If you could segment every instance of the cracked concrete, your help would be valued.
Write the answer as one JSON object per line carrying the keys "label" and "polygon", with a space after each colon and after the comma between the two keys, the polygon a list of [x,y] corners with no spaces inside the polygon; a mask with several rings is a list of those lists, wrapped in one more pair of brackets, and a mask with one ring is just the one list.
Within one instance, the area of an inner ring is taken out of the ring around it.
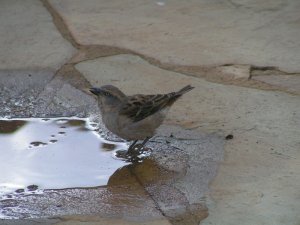
{"label": "cracked concrete", "polygon": [[[46,192],[44,196],[31,196],[12,202],[1,202],[0,206],[22,218],[34,216],[38,219],[11,220],[0,220],[0,224],[148,224],[189,224],[246,224],[297,224],[300,220],[298,212],[300,179],[299,168],[300,104],[299,47],[296,43],[299,33],[297,27],[299,5],[297,1],[229,1],[218,3],[190,2],[148,2],[143,4],[132,1],[111,3],[94,1],[43,0],[30,2],[8,1],[0,2],[3,19],[0,28],[6,34],[0,40],[4,54],[0,54],[1,67],[0,80],[1,101],[0,116],[5,117],[89,116],[98,117],[98,110],[95,106],[95,100],[84,91],[91,85],[114,84],[129,94],[173,91],[186,84],[192,84],[196,88],[176,103],[156,137],[150,144],[155,150],[150,158],[142,163],[123,168],[111,177],[109,185],[104,188],[59,190]],[[39,16],[38,24],[32,22],[31,13]],[[234,135],[232,140],[224,140],[228,134]],[[85,214],[81,215],[62,216],[68,214]],[[42,215],[49,219],[39,219]],[[122,195],[125,189],[128,196]],[[9,208],[17,204],[18,208]]]}

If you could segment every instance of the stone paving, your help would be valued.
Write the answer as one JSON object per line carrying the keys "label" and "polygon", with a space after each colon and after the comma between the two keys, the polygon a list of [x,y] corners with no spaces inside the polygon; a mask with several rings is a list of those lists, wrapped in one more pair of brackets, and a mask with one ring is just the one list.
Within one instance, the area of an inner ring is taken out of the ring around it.
{"label": "stone paving", "polygon": [[55,71],[61,67],[77,50],[68,42],[63,38],[56,28],[48,11],[45,9],[40,1],[30,0],[25,2],[18,0],[13,0],[11,1],[5,1],[1,2],[0,17],[1,23],[0,30],[1,34],[0,41],[1,50],[2,54],[0,56],[0,70],[48,70]]}
{"label": "stone paving", "polygon": [[183,2],[179,0],[169,1],[152,1],[125,0],[121,1],[105,1],[89,0],[85,1],[61,0],[51,0],[50,4],[56,9],[65,21],[76,41],[82,45],[109,45],[129,49],[154,58],[165,63],[184,65],[200,65],[247,64],[259,66],[275,66],[285,71],[294,72],[299,72],[299,50],[298,39],[300,32],[297,25],[300,3],[294,0],[286,1],[278,0],[261,3],[254,1],[220,1],[216,2],[196,1]]}
{"label": "stone paving", "polygon": [[23,208],[47,218],[32,218],[17,220],[0,220],[0,224],[117,224],[228,225],[236,224],[297,225],[300,221],[299,208],[300,172],[300,91],[299,0],[277,0],[261,2],[253,0],[237,1],[147,1],[125,0],[120,1],[76,0],[5,0],[0,3],[0,46],[0,67],[1,117],[89,116],[98,114],[95,99],[86,92],[87,87],[108,84],[116,85],[127,94],[167,92],[176,90],[189,83],[196,88],[174,105],[158,135],[150,144],[156,149],[150,159],[142,164],[123,168],[111,177],[110,184],[106,188],[62,190],[39,197],[25,198],[15,202],[0,202],[0,208],[18,205],[14,212],[21,218],[27,218],[30,213],[19,210]]}

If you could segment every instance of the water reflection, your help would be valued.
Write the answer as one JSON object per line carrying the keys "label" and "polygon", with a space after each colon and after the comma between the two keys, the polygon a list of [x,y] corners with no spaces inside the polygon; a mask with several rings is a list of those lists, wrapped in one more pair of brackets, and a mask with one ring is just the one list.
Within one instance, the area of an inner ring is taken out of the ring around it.
{"label": "water reflection", "polygon": [[72,118],[54,118],[52,119],[33,119],[11,120],[0,120],[0,141],[1,145],[0,152],[1,156],[0,161],[0,196],[17,190],[32,191],[36,191],[36,187],[43,189],[57,189],[77,187],[89,187],[106,185],[109,177],[119,168],[129,163],[112,157],[113,152],[127,148],[127,144],[120,142],[116,143],[108,142],[101,138],[95,130],[95,124],[86,119]]}
{"label": "water reflection", "polygon": [[175,172],[169,171],[159,166],[154,160],[150,158],[147,158],[142,161],[127,165],[119,169],[113,173],[110,177],[108,181],[108,186],[109,188],[113,188],[115,186],[126,185],[130,185],[130,177],[134,177],[134,178],[133,182],[136,183],[136,178],[145,186],[153,184],[160,184],[158,183],[163,182],[165,183],[171,179],[174,179],[176,176]]}

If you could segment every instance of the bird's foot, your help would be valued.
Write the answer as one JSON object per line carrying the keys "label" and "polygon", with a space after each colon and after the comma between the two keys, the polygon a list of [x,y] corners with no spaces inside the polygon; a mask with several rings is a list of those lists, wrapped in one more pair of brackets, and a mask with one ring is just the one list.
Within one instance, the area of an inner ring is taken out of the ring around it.
{"label": "bird's foot", "polygon": [[119,150],[115,152],[114,156],[119,159],[129,162],[141,162],[143,159],[151,154],[152,150],[151,148],[143,147],[139,144],[138,144],[131,148],[127,150],[129,151],[123,150]]}
{"label": "bird's foot", "polygon": [[144,146],[141,144],[136,144],[133,148],[129,148],[128,150],[128,154],[133,155],[137,155],[146,154],[150,152],[151,154],[152,149]]}

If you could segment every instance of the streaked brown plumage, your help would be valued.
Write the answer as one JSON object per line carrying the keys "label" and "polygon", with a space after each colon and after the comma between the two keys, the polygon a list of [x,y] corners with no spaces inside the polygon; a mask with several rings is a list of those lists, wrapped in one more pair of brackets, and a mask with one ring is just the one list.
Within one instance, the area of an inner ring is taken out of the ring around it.
{"label": "streaked brown plumage", "polygon": [[130,146],[129,151],[138,140],[145,139],[144,144],[155,134],[155,130],[160,126],[164,119],[168,110],[178,98],[187,92],[193,89],[190,85],[186,86],[177,92],[173,92],[166,94],[146,95],[136,94],[138,95],[127,96],[116,87],[110,85],[106,85],[99,88],[91,88],[90,91],[98,97],[98,101],[102,116],[102,120],[108,129],[120,137],[127,140],[135,140],[133,145]]}

